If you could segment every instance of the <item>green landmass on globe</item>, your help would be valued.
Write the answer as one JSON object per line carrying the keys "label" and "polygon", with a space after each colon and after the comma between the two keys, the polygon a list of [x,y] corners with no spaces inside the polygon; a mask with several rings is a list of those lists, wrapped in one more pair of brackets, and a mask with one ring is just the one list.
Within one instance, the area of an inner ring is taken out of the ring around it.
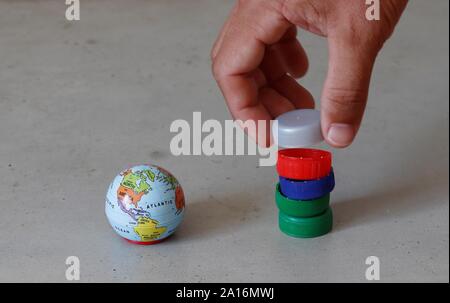
{"label": "green landmass on globe", "polygon": [[134,172],[130,169],[122,172],[123,178],[117,192],[118,199],[122,201],[128,196],[132,204],[136,207],[142,196],[153,189],[147,181],[149,180],[153,183],[155,179],[155,174],[150,170],[146,170]]}

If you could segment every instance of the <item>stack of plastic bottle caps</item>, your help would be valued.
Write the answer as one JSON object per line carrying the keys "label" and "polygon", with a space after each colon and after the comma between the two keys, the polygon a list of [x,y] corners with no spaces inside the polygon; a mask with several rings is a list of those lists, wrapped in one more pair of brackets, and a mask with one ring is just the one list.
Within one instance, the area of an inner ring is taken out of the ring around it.
{"label": "stack of plastic bottle caps", "polygon": [[277,170],[279,177],[279,182],[276,187],[276,192],[275,197],[277,206],[279,210],[279,227],[282,232],[290,236],[302,238],[308,238],[321,236],[331,231],[333,223],[333,218],[330,206],[330,194],[333,189],[335,184],[334,175],[332,167],[332,158],[331,153],[326,151],[315,149],[294,148],[292,149],[283,149],[278,152]]}

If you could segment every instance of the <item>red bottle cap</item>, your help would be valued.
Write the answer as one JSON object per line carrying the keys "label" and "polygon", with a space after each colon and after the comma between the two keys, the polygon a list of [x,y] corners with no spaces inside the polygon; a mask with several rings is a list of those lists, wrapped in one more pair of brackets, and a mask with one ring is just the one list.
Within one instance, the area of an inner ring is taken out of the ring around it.
{"label": "red bottle cap", "polygon": [[322,150],[314,149],[294,148],[296,149],[286,149],[278,151],[277,171],[279,175],[285,178],[297,180],[309,180],[318,179],[326,176],[330,173],[331,169],[332,156],[330,152]]}

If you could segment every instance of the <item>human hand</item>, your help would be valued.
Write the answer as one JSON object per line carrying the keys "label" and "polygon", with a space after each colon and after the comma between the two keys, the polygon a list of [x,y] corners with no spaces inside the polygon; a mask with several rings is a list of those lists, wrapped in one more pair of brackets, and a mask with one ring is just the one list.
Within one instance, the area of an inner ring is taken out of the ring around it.
{"label": "human hand", "polygon": [[[229,110],[235,120],[272,120],[282,113],[299,108],[314,108],[313,96],[294,79],[304,76],[308,68],[308,60],[305,52],[297,38],[297,26],[328,39],[329,57],[327,76],[322,90],[321,113],[322,132],[326,142],[335,147],[345,147],[351,144],[359,128],[364,113],[372,70],[377,54],[392,33],[407,3],[407,0],[380,0],[380,21],[368,21],[365,16],[367,7],[364,0],[242,0],[237,2],[216,41],[211,53],[213,64],[213,74],[226,100]],[[260,144],[266,147],[269,143],[270,134],[263,137],[251,134]]]}

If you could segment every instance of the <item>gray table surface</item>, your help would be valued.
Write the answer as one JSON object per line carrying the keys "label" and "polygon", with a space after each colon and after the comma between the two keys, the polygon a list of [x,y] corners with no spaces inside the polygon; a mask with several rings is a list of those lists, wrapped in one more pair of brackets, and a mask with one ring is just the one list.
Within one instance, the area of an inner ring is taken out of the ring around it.
{"label": "gray table surface", "polygon": [[[81,281],[198,282],[287,282],[344,281],[365,282],[365,258],[375,254],[381,261],[381,281],[449,281],[449,118],[448,67],[449,63],[448,0],[412,0],[397,30],[380,55],[374,72],[367,112],[358,138],[349,149],[333,151],[337,185],[332,196],[335,223],[333,232],[323,237],[307,240],[290,238],[279,233],[273,193],[276,176],[274,167],[258,167],[258,156],[175,157],[171,155],[169,126],[174,119],[192,120],[192,112],[201,110],[204,118],[229,119],[228,111],[210,73],[209,49],[233,2],[220,0],[172,1],[82,1],[81,21],[70,23],[64,19],[64,1],[0,1],[0,171],[2,176],[0,184],[0,281],[65,281],[66,258],[75,254],[81,261]],[[187,196],[186,218],[176,235],[165,243],[148,247],[130,245],[114,234],[104,215],[105,190],[112,179],[123,167],[143,162],[154,162],[172,171],[181,181]],[[300,32],[301,39],[310,56],[311,70],[302,81],[318,100],[326,70],[327,51],[324,39]]]}

